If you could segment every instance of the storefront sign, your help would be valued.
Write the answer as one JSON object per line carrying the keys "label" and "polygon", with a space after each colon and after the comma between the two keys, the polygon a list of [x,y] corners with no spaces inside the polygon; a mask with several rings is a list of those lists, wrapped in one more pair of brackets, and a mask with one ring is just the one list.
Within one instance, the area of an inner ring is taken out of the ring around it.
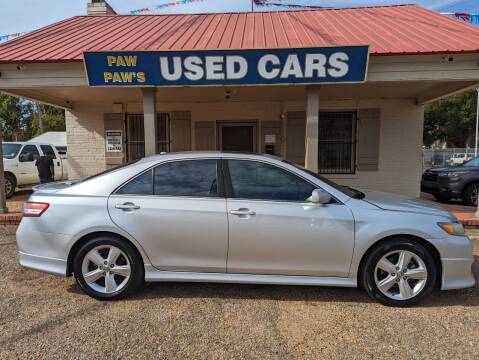
{"label": "storefront sign", "polygon": [[336,83],[348,83],[365,81],[369,50],[369,46],[347,46],[341,47],[271,49],[233,50],[160,51],[132,51],[84,52],[84,60],[90,86],[187,86],[242,85],[305,84]]}
{"label": "storefront sign", "polygon": [[122,147],[122,131],[120,130],[106,130],[105,138],[106,142],[106,152],[123,152]]}

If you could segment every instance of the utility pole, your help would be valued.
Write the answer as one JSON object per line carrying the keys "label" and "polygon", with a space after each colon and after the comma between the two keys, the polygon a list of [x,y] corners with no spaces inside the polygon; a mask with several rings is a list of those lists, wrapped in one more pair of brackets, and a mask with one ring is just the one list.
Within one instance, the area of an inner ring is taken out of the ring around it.
{"label": "utility pole", "polygon": [[0,130],[0,143],[2,146],[0,146],[0,160],[1,158],[0,165],[0,213],[7,213],[8,209],[6,205],[5,186],[4,171],[3,156],[3,134]]}
{"label": "utility pole", "polygon": [[[477,99],[476,118],[476,125],[475,144],[475,157],[479,156],[478,155],[478,145],[479,125],[479,87],[475,90],[477,90]],[[478,200],[478,208],[475,215],[477,216],[475,217],[479,217],[479,197]]]}
{"label": "utility pole", "polygon": [[39,123],[39,126],[40,134],[43,134],[44,130],[43,125],[43,110],[41,106],[43,106],[38,102],[36,102],[37,111]]}
{"label": "utility pole", "polygon": [[475,143],[475,157],[479,156],[478,155],[478,145],[479,127],[479,88],[477,88],[477,101],[476,120],[476,124]]}

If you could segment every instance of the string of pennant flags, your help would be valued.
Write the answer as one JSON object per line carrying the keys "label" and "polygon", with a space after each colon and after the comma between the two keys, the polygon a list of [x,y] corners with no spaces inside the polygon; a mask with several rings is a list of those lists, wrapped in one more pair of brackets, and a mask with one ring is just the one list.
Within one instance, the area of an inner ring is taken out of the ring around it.
{"label": "string of pennant flags", "polygon": [[191,3],[195,3],[205,1],[203,0],[176,0],[178,1],[173,1],[150,7],[146,7],[133,10],[129,11],[129,14],[140,14],[146,12],[151,12],[153,11],[165,9],[171,7],[188,4]]}
{"label": "string of pennant flags", "polygon": [[323,6],[311,5],[294,4],[286,2],[289,0],[277,0],[273,1],[263,0],[253,0],[255,5],[258,7],[279,7],[286,8],[307,9],[313,9],[324,8]]}
{"label": "string of pennant flags", "polygon": [[[252,0],[254,5],[257,7],[276,7],[302,9],[310,9],[325,8],[321,6],[309,5],[295,4],[288,1],[292,0],[276,0],[272,1],[266,0]],[[145,7],[129,11],[128,14],[140,14],[164,9],[172,7],[201,2],[206,0],[176,0],[150,7]],[[443,15],[447,15],[463,21],[478,25],[479,25],[479,13],[443,13]],[[2,42],[10,40],[26,34],[28,32],[20,32],[4,35],[0,35],[0,42]]]}
{"label": "string of pennant flags", "polygon": [[26,34],[26,32],[19,32],[21,33],[16,33],[4,35],[0,35],[0,42],[4,41],[8,41],[9,40],[20,36]]}

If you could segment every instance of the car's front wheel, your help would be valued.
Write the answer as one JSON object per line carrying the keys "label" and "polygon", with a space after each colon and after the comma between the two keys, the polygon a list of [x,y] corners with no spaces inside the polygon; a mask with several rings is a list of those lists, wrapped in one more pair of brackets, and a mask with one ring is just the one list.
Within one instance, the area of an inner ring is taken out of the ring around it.
{"label": "car's front wheel", "polygon": [[474,184],[470,184],[464,189],[463,196],[463,201],[469,206],[476,206],[478,205],[479,191],[479,183],[472,183]]}
{"label": "car's front wheel", "polygon": [[401,239],[395,238],[381,243],[372,250],[367,256],[362,268],[360,280],[367,293],[373,298],[386,305],[393,306],[410,306],[416,304],[433,289],[437,278],[437,268],[433,257],[427,249],[419,243],[409,239]]}
{"label": "car's front wheel", "polygon": [[112,236],[106,236],[105,235],[90,239],[80,248],[75,257],[73,265],[74,275],[78,285],[87,294],[97,299],[104,300],[113,300],[125,297],[137,289],[144,279],[144,269],[142,259],[135,249],[129,244],[123,240]]}

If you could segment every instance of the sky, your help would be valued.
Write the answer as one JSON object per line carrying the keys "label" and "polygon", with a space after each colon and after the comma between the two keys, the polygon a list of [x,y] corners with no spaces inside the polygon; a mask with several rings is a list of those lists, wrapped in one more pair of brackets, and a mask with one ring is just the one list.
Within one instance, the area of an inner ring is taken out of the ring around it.
{"label": "sky", "polygon": [[[0,36],[10,34],[30,31],[73,16],[85,14],[88,0],[0,0]],[[275,0],[287,3],[331,7],[357,6],[408,3],[417,3],[437,11],[456,12],[479,12],[479,0]],[[212,12],[251,11],[251,0],[204,0],[200,2],[171,7],[154,13],[192,13]],[[109,0],[110,5],[119,13],[127,13],[132,10],[145,7],[151,7],[169,2],[169,0]],[[266,9],[280,9],[275,7]]]}

